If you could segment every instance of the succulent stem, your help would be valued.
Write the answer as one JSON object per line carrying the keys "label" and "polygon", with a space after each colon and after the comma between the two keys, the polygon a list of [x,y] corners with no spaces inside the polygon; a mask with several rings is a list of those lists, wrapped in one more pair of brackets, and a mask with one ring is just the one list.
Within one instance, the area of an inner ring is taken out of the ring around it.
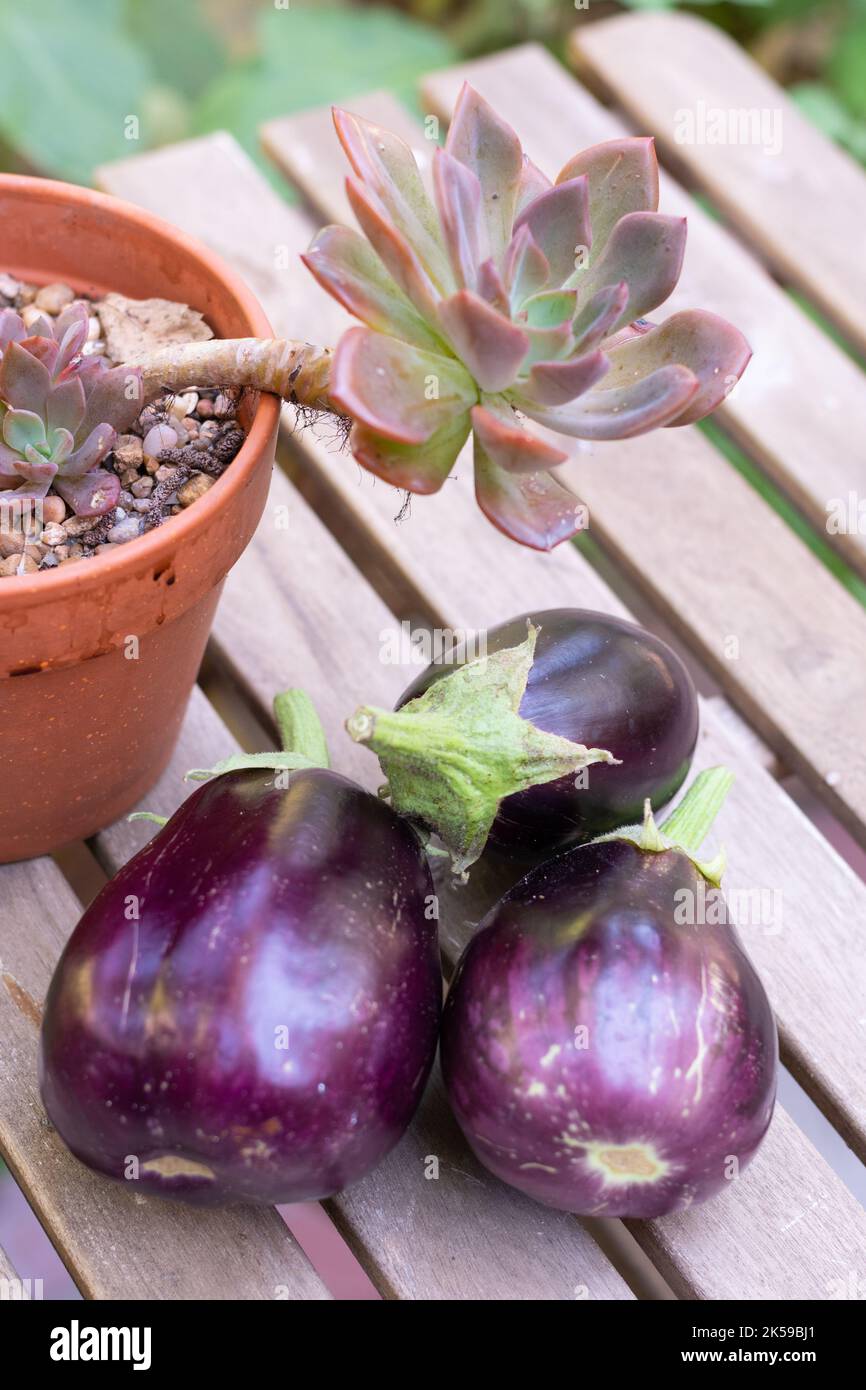
{"label": "succulent stem", "polygon": [[149,355],[140,363],[145,399],[151,399],[162,391],[179,391],[191,385],[206,387],[248,387],[276,394],[288,402],[307,408],[342,414],[329,395],[331,350],[306,343],[283,339],[247,339],[216,339],[165,348]]}

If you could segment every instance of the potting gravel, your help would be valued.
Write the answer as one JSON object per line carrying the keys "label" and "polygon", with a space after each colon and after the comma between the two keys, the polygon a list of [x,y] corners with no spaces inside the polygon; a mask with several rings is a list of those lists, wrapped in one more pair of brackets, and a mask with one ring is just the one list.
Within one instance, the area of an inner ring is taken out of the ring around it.
{"label": "potting gravel", "polygon": [[[60,497],[51,491],[42,502],[40,530],[4,529],[0,514],[0,578],[50,569],[87,560],[125,545],[197,502],[229,465],[243,444],[244,434],[236,416],[242,391],[236,388],[221,390],[191,388],[181,393],[168,393],[148,403],[131,432],[118,436],[116,446],[100,466],[114,470],[122,482],[117,506],[101,517],[76,517]],[[108,366],[116,365],[108,356],[93,303],[60,282],[39,288],[0,272],[0,307],[13,308],[27,324],[39,314],[57,316],[78,297],[89,306],[90,330],[84,353],[103,355]]]}

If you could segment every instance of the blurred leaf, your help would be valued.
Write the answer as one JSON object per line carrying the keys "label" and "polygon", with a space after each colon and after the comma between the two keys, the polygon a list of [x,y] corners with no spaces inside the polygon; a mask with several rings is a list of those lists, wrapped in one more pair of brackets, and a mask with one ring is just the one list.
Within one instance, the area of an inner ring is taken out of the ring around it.
{"label": "blurred leaf", "polygon": [[790,89],[791,95],[805,116],[810,120],[829,138],[841,144],[861,162],[866,163],[866,121],[857,119],[831,88],[822,83],[800,83]]}
{"label": "blurred leaf", "polygon": [[197,0],[125,0],[125,29],[140,51],[147,55],[159,84],[191,98],[196,96],[225,69],[228,60],[225,48],[213,26],[207,23]]}
{"label": "blurred leaf", "polygon": [[859,19],[853,24],[843,29],[838,36],[828,67],[828,75],[839,94],[854,115],[866,118],[866,19]]}
{"label": "blurred leaf", "polygon": [[264,120],[309,107],[343,101],[378,88],[386,88],[414,106],[417,80],[430,70],[456,61],[457,53],[441,34],[395,11],[380,6],[359,8],[324,4],[306,5],[294,0],[289,8],[261,10],[257,21],[259,57],[228,72],[208,87],[193,113],[193,128],[198,134],[221,128],[229,129],[263,169],[272,174],[259,150],[257,128]]}
{"label": "blurred leaf", "polygon": [[[124,0],[88,0],[87,5],[70,4],[68,0],[30,0],[26,6],[18,0],[0,0],[0,52],[4,58],[0,86],[0,131],[4,139],[40,171],[80,182],[89,182],[95,164],[131,154],[130,142],[125,136],[125,119],[132,114],[141,119],[150,78],[149,66],[122,31]],[[141,138],[147,139],[142,120]]]}

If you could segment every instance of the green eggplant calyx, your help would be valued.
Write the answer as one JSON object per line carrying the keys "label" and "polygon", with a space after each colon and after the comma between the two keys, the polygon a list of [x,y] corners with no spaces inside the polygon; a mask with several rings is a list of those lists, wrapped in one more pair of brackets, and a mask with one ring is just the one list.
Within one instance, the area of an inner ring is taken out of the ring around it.
{"label": "green eggplant calyx", "polygon": [[518,714],[534,657],[538,628],[529,623],[525,642],[455,668],[397,711],[362,705],[345,725],[351,737],[376,753],[387,780],[391,804],[398,812],[416,820],[438,835],[451,855],[454,873],[462,876],[482,852],[502,799],[514,793],[579,771],[593,763],[617,761],[610,752],[578,744],[541,730]]}
{"label": "green eggplant calyx", "polygon": [[644,802],[644,819],[642,824],[623,827],[595,838],[591,843],[625,840],[645,851],[654,853],[672,850],[684,853],[708,882],[719,887],[726,865],[726,855],[723,848],[711,859],[699,859],[698,852],[716,817],[734,780],[732,772],[723,767],[715,767],[701,771],[680,803],[660,827],[656,824],[649,799]]}

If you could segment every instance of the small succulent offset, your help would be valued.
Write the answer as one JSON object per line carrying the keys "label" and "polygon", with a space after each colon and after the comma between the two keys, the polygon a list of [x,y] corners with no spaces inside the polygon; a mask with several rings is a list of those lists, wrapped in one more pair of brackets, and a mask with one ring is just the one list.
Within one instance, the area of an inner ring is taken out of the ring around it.
{"label": "small succulent offset", "polygon": [[595,146],[569,160],[553,183],[524,155],[517,135],[468,84],[461,91],[444,148],[434,151],[432,200],[409,147],[395,135],[343,110],[334,111],[336,130],[353,170],[346,186],[362,232],[331,225],[318,234],[304,260],[319,282],[366,326],[348,329],[337,346],[330,374],[330,397],[354,422],[350,443],[357,461],[390,483],[413,492],[432,493],[440,489],[468,435],[473,432],[476,500],[490,521],[516,542],[546,550],[576,533],[581,512],[576,497],[548,471],[568,456],[523,426],[521,415],[568,436],[607,441],[700,419],[717,406],[743,372],[751,352],[740,331],[709,311],[680,311],[657,327],[644,318],[670,295],[680,275],[686,236],[685,219],[658,214],[658,170],[652,139],[624,138]]}
{"label": "small succulent offset", "polygon": [[54,321],[43,315],[28,327],[12,309],[0,310],[0,503],[40,500],[52,487],[79,516],[101,515],[115,506],[121,485],[116,473],[98,467],[116,442],[116,432],[130,427],[142,408],[141,375],[137,368],[108,367],[102,357],[82,354],[88,331],[88,310],[83,303],[73,303]]}

